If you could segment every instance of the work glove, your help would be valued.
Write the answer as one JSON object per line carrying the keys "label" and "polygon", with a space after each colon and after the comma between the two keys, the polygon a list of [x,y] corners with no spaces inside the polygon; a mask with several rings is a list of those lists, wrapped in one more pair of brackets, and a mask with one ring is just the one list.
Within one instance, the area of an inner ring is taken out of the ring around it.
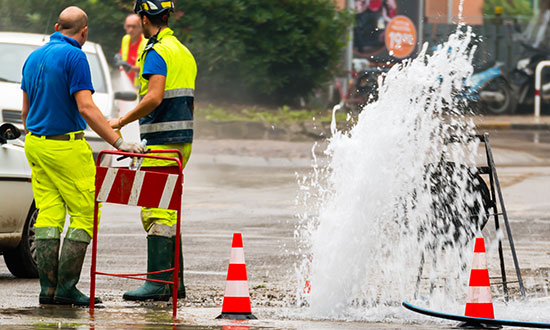
{"label": "work glove", "polygon": [[121,137],[113,145],[117,150],[122,151],[134,153],[145,153],[146,151],[146,146],[140,143],[134,142],[128,142],[124,141]]}
{"label": "work glove", "polygon": [[126,61],[122,60],[120,54],[116,54],[114,57],[115,63],[116,66],[121,67],[126,71],[124,72],[128,72],[131,70],[132,66],[128,63]]}

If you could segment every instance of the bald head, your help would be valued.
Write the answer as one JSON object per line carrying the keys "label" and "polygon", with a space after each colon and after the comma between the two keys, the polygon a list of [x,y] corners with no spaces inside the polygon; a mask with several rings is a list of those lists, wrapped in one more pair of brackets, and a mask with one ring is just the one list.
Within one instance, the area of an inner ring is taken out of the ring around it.
{"label": "bald head", "polygon": [[56,30],[68,36],[73,36],[79,34],[88,24],[88,19],[87,15],[83,10],[78,7],[74,6],[70,6],[65,9],[60,13],[56,27]]}
{"label": "bald head", "polygon": [[132,24],[140,24],[140,19],[139,15],[135,14],[131,14],[127,16],[125,20],[125,25]]}
{"label": "bald head", "polygon": [[137,41],[140,37],[142,33],[141,22],[140,18],[139,16],[135,14],[131,14],[126,17],[124,27],[127,34],[130,35],[131,39],[131,43],[133,43]]}

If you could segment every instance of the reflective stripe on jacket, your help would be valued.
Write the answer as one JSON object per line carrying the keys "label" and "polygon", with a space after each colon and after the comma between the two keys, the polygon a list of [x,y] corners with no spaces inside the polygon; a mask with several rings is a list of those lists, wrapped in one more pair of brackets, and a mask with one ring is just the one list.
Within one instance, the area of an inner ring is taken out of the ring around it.
{"label": "reflective stripe on jacket", "polygon": [[[148,115],[140,119],[141,139],[147,139],[148,144],[170,144],[188,142],[192,142],[193,136],[193,115],[195,80],[197,69],[194,58],[190,51],[174,37],[172,29],[166,28],[158,34],[156,43],[151,47],[166,61],[167,73],[163,100],[159,106]],[[147,46],[141,58],[140,72],[139,76],[140,82],[140,96],[142,97],[147,93],[149,81],[143,77],[143,64],[150,46]]]}

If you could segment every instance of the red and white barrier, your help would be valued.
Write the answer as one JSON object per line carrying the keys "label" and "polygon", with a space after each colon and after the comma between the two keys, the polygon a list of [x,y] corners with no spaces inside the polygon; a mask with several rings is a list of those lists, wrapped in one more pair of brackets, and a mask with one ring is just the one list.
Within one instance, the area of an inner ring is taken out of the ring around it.
{"label": "red and white barrier", "polygon": [[178,175],[144,171],[135,171],[121,168],[105,167],[98,167],[96,175],[96,189],[98,192],[97,201],[137,206],[142,206],[166,209],[177,209],[179,201],[181,201],[180,194],[175,194]]}
{"label": "red and white barrier", "polygon": [[[172,313],[174,320],[177,315],[177,296],[179,269],[179,258],[175,257],[173,267],[155,272],[156,273],[173,273],[172,280],[162,280],[150,279],[141,277],[152,273],[128,274],[120,274],[101,272],[97,271],[97,250],[99,215],[99,209],[98,204],[102,202],[137,206],[158,208],[175,210],[177,215],[176,230],[176,241],[174,245],[174,257],[179,255],[181,232],[181,210],[183,175],[183,169],[182,165],[183,157],[179,150],[172,149],[168,150],[152,150],[150,154],[138,154],[116,151],[105,150],[100,152],[98,156],[97,164],[101,164],[102,157],[106,155],[147,158],[173,161],[177,166],[158,169],[141,170],[137,171],[123,168],[105,167],[100,165],[96,167],[96,179],[95,183],[96,193],[94,212],[94,219],[91,264],[90,277],[90,314],[93,318],[95,305],[96,275],[102,275],[172,284]],[[153,154],[176,154],[178,157],[172,157]]]}

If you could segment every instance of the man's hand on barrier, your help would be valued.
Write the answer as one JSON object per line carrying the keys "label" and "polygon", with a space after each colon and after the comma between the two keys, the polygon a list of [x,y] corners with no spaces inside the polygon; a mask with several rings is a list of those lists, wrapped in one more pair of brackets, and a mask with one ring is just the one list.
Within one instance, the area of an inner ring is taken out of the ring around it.
{"label": "man's hand on barrier", "polygon": [[145,153],[146,151],[146,146],[140,143],[134,142],[128,142],[124,141],[121,137],[115,142],[114,146],[117,150],[122,151],[134,153]]}

